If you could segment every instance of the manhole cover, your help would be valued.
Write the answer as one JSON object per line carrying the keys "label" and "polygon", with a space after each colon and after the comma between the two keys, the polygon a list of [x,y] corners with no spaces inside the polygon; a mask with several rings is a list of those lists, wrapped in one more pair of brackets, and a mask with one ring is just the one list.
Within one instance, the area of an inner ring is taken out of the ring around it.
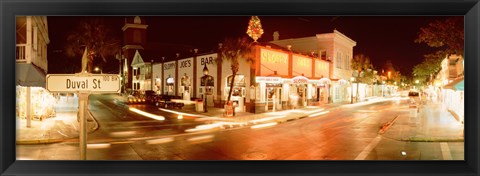
{"label": "manhole cover", "polygon": [[250,152],[245,154],[244,153],[244,158],[248,160],[263,160],[267,158],[267,155],[265,153],[259,152]]}

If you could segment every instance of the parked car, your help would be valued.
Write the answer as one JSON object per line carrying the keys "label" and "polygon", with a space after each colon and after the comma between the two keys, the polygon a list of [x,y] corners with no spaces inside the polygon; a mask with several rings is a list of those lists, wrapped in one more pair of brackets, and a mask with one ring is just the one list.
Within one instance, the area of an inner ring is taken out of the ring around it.
{"label": "parked car", "polygon": [[129,96],[128,94],[127,100],[127,103],[130,104],[135,104],[144,103],[146,102],[145,95],[138,91],[136,91],[132,92]]}
{"label": "parked car", "polygon": [[155,102],[156,96],[157,96],[154,91],[148,90],[146,91],[145,92],[145,96],[144,94],[145,100],[145,102],[150,104],[154,104]]}

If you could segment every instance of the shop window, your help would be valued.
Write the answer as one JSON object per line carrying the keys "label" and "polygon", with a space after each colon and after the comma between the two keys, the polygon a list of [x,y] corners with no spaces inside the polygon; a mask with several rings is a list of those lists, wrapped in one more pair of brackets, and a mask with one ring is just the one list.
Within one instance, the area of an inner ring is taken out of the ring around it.
{"label": "shop window", "polygon": [[[238,86],[239,87],[245,87],[246,83],[245,85],[245,76],[243,75],[235,75],[234,86],[234,87]],[[233,78],[231,74],[229,77],[228,75],[227,82],[227,86],[230,86],[232,81],[232,77]]]}

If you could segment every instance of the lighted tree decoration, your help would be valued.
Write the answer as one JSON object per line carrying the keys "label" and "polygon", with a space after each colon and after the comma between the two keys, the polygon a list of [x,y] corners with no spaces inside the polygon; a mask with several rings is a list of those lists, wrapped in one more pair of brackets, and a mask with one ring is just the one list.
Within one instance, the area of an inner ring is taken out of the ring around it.
{"label": "lighted tree decoration", "polygon": [[262,27],[261,24],[260,20],[258,16],[252,16],[249,22],[248,28],[246,33],[251,37],[254,41],[255,42],[259,39],[264,32]]}

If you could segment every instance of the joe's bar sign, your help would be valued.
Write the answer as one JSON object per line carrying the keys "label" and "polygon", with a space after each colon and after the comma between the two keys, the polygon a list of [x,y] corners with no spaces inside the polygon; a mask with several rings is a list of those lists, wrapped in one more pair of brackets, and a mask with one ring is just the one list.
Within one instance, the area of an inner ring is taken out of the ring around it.
{"label": "joe's bar sign", "polygon": [[46,89],[51,92],[80,92],[82,91],[94,93],[118,93],[120,90],[120,80],[119,75],[113,74],[88,74],[84,75],[76,74],[50,74],[46,76]]}

